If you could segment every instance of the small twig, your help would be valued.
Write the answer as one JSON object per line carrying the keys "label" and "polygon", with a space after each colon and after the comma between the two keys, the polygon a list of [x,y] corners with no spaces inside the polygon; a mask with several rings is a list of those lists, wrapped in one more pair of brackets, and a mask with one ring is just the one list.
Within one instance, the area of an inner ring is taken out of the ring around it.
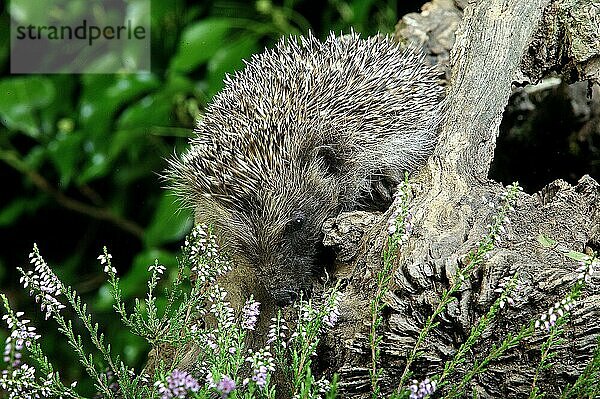
{"label": "small twig", "polygon": [[41,175],[36,171],[30,168],[12,151],[0,150],[0,159],[19,172],[27,176],[37,188],[51,196],[58,204],[65,208],[91,217],[96,219],[109,221],[121,229],[130,233],[141,240],[144,232],[143,228],[134,222],[121,217],[108,208],[93,206],[74,199],[66,195],[54,187]]}

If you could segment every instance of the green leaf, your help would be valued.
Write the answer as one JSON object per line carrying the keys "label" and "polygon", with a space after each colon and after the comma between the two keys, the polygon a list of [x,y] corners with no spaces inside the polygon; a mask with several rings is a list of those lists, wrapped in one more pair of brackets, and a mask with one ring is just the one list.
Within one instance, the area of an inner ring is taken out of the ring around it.
{"label": "green leaf", "polygon": [[193,83],[185,77],[172,75],[161,89],[146,96],[125,110],[117,122],[118,129],[146,128],[158,126],[168,126],[172,123],[171,119],[176,95],[183,96],[189,93]]}
{"label": "green leaf", "polygon": [[583,253],[576,251],[569,250],[565,255],[566,256],[574,260],[579,261],[584,261],[588,259],[590,257],[589,256]]}
{"label": "green leaf", "polygon": [[48,145],[48,154],[53,163],[56,167],[59,173],[60,179],[60,185],[63,187],[67,187],[77,169],[77,164],[80,159],[81,153],[81,143],[82,135],[78,132],[66,134],[59,134],[55,140],[51,141]]}
{"label": "green leaf", "polygon": [[86,75],[83,79],[83,92],[81,97],[80,114],[80,120],[86,131],[90,133],[90,138],[96,139],[93,144],[100,148],[107,144],[106,136],[110,131],[113,118],[123,105],[158,87],[161,82],[152,74],[132,74],[130,75]]}
{"label": "green leaf", "polygon": [[538,242],[545,248],[550,248],[556,246],[557,243],[558,242],[542,234],[539,234],[537,237]]}
{"label": "green leaf", "polygon": [[9,129],[22,131],[32,137],[38,137],[40,133],[40,126],[39,119],[36,114],[40,109],[49,105],[55,99],[55,89],[50,80],[43,77],[33,76],[29,77],[8,78],[0,81],[0,114],[1,122]]}
{"label": "green leaf", "polygon": [[182,72],[186,73],[192,71],[198,66],[206,62],[214,56],[218,50],[222,48],[227,34],[231,27],[231,21],[226,18],[209,18],[196,23],[187,27],[184,31],[181,36],[177,53],[171,61],[170,69],[175,72]]}
{"label": "green leaf", "polygon": [[155,247],[165,243],[181,240],[189,231],[192,225],[192,215],[186,210],[180,209],[176,202],[175,196],[170,191],[163,194],[150,224],[145,231],[144,242],[147,247]]}
{"label": "green leaf", "polygon": [[588,259],[588,255],[577,251],[570,250],[563,246],[559,246],[557,241],[550,238],[540,233],[537,237],[538,242],[545,248],[555,248],[564,254],[563,255],[577,261],[584,261]]}
{"label": "green leaf", "polygon": [[112,170],[108,161],[107,156],[103,153],[98,152],[92,155],[89,159],[86,166],[82,170],[76,180],[78,185],[82,185],[92,180],[100,178],[108,174]]}
{"label": "green leaf", "polygon": [[25,213],[31,213],[39,208],[44,202],[44,196],[38,196],[33,198],[29,198],[19,197],[0,209],[0,226],[8,226],[16,221],[19,217]]}

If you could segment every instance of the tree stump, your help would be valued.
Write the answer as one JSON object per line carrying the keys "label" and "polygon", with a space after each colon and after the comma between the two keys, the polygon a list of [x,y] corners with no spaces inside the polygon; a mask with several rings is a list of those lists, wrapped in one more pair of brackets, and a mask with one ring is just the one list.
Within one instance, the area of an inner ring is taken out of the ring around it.
{"label": "tree stump", "polygon": [[[412,179],[413,197],[410,204],[414,227],[410,240],[401,247],[392,292],[387,296],[381,360],[383,392],[396,388],[410,352],[425,321],[439,302],[441,293],[452,281],[465,256],[477,245],[494,213],[488,202],[496,201],[503,190],[502,185],[488,179],[499,125],[513,85],[537,81],[551,71],[560,71],[564,79],[571,81],[587,79],[592,84],[600,82],[600,6],[586,1],[514,0],[485,0],[468,3],[463,10],[448,0],[436,0],[425,5],[423,14],[406,16],[398,26],[397,37],[420,44],[430,52],[433,62],[449,60],[445,115],[436,149],[423,170]],[[569,291],[577,277],[577,263],[541,245],[536,238],[540,234],[551,237],[570,249],[583,252],[600,249],[600,185],[589,176],[583,176],[575,187],[557,179],[538,193],[521,193],[505,239],[497,245],[486,263],[474,271],[472,278],[464,283],[456,298],[439,317],[440,325],[428,336],[421,349],[425,352],[411,367],[417,380],[441,372],[444,363],[452,357],[479,318],[484,315],[498,296],[494,291],[503,277],[519,272],[519,299],[512,308],[505,309],[485,332],[457,373],[485,354],[509,332],[517,332],[520,326],[539,316]],[[344,295],[340,304],[342,319],[326,338],[327,361],[320,364],[327,372],[339,372],[342,397],[368,397],[370,389],[369,305],[375,291],[375,276],[381,267],[381,255],[387,235],[386,223],[392,210],[383,215],[348,213],[328,222],[325,227],[326,241],[343,255],[335,276],[344,281]],[[554,367],[542,373],[538,386],[552,398],[565,384],[578,376],[589,360],[600,333],[600,280],[597,275],[586,287],[565,329],[565,342],[560,346]],[[468,391],[476,390],[480,397],[524,397],[529,391],[540,356],[540,345],[547,336],[541,331],[490,365],[487,371],[474,379]],[[363,239],[357,239],[356,229],[365,231]],[[454,41],[448,33],[457,26]]]}

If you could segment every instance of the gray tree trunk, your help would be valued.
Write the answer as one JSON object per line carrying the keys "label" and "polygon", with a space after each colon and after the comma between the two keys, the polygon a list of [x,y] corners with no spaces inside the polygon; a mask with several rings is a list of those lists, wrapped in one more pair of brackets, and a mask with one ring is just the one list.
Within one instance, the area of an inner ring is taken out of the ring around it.
{"label": "gray tree trunk", "polygon": [[[483,236],[494,212],[487,203],[498,198],[504,187],[488,178],[500,121],[514,83],[535,82],[551,71],[560,71],[567,81],[588,79],[591,84],[600,80],[600,3],[587,0],[495,0],[469,1],[463,11],[450,0],[437,0],[426,6],[426,13],[407,15],[396,28],[399,39],[415,42],[427,49],[435,62],[449,61],[446,111],[437,148],[425,167],[413,180],[413,197],[410,204],[414,227],[411,239],[402,247],[392,292],[387,296],[381,362],[384,393],[396,388],[406,360],[426,319],[438,303],[442,291],[449,286],[462,260]],[[559,180],[551,183],[540,192],[520,194],[506,237],[493,251],[488,261],[475,271],[457,294],[457,298],[439,318],[440,324],[429,336],[422,347],[424,353],[411,369],[418,380],[442,371],[444,362],[450,359],[469,334],[470,329],[489,308],[498,296],[494,291],[502,278],[518,272],[522,283],[516,305],[504,310],[483,335],[457,373],[488,353],[492,345],[545,311],[569,291],[577,277],[575,262],[550,249],[543,248],[535,238],[540,234],[556,239],[564,246],[580,252],[600,249],[600,184],[585,175],[575,187]],[[326,241],[335,245],[339,253],[336,277],[344,281],[344,295],[340,305],[342,318],[338,326],[326,337],[327,364],[321,364],[330,372],[338,372],[344,397],[368,397],[370,388],[369,304],[375,291],[375,276],[379,269],[389,213],[384,215],[357,213],[343,214],[326,226]],[[553,398],[566,383],[575,379],[589,360],[600,331],[600,280],[597,275],[587,286],[571,317],[554,367],[542,373],[539,387]],[[540,345],[547,336],[541,331],[490,365],[487,372],[474,379],[468,391],[476,390],[480,397],[523,397],[528,394],[540,356]]]}

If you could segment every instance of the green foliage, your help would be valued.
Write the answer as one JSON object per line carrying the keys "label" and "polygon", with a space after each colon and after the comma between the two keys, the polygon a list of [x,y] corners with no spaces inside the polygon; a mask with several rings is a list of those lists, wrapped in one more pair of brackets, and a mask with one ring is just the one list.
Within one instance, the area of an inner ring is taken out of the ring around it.
{"label": "green foliage", "polygon": [[[496,291],[500,294],[484,316],[480,318],[472,329],[469,335],[456,352],[451,360],[446,361],[442,372],[418,383],[415,379],[411,386],[406,389],[406,383],[412,373],[410,366],[422,354],[420,347],[430,333],[440,323],[435,320],[455,298],[453,295],[472,274],[476,267],[485,262],[487,255],[506,232],[506,225],[510,223],[509,217],[521,189],[517,183],[510,185],[502,196],[500,205],[489,204],[496,210],[488,227],[488,232],[478,244],[476,248],[465,257],[464,266],[458,270],[450,287],[443,292],[439,303],[434,311],[427,319],[409,355],[397,390],[391,394],[390,399],[411,398],[426,398],[438,389],[438,397],[449,398],[466,397],[470,381],[479,375],[486,372],[489,364],[501,358],[505,353],[536,333],[545,332],[547,336],[540,348],[541,355],[534,376],[528,398],[541,398],[546,396],[537,385],[541,373],[550,369],[558,347],[565,343],[563,328],[568,321],[571,310],[576,300],[580,298],[582,289],[596,271],[599,264],[597,257],[572,250],[541,234],[537,239],[542,246],[556,250],[571,259],[577,260],[580,264],[577,277],[573,282],[570,292],[560,301],[554,304],[538,318],[530,320],[521,326],[517,332],[510,332],[498,343],[493,345],[484,357],[474,359],[473,364],[466,367],[462,374],[457,375],[457,366],[466,364],[466,355],[477,342],[505,305],[514,303],[515,291],[519,289],[518,274],[504,278]],[[561,397],[595,397],[599,391],[598,377],[600,366],[599,348],[596,348],[593,357],[575,384],[568,386]],[[402,200],[398,214],[407,216],[407,204]],[[373,397],[379,397],[376,381],[373,385]],[[403,224],[402,219],[396,220],[397,214],[390,222]],[[390,255],[384,252],[384,267]],[[381,340],[371,340],[371,344],[380,344]],[[379,348],[374,348],[373,353],[378,354]],[[477,393],[473,390],[473,396],[477,398]]]}
{"label": "green foliage", "polygon": [[379,381],[382,371],[379,367],[380,355],[380,345],[383,338],[378,332],[383,322],[383,318],[382,313],[386,306],[384,301],[385,297],[390,290],[393,278],[396,274],[398,262],[395,261],[402,244],[407,241],[412,229],[410,221],[411,218],[408,207],[408,200],[411,190],[408,180],[408,174],[405,174],[405,181],[399,185],[395,194],[395,198],[391,207],[395,210],[388,222],[388,237],[387,244],[383,252],[383,264],[381,269],[378,273],[376,282],[377,286],[375,294],[370,306],[370,312],[371,316],[369,338],[371,350],[371,367],[369,371],[370,375],[372,398],[374,399],[380,396],[381,392]]}
{"label": "green foliage", "polygon": [[[456,273],[453,277],[449,288],[443,291],[438,304],[433,312],[427,319],[421,330],[414,346],[408,356],[398,387],[399,392],[404,389],[411,374],[410,368],[413,362],[422,355],[420,348],[423,343],[430,332],[439,325],[437,318],[447,307],[452,302],[456,300],[455,293],[459,291],[465,281],[470,278],[473,271],[484,262],[486,256],[494,247],[496,242],[500,240],[500,236],[505,230],[504,226],[508,220],[508,213],[515,209],[513,207],[521,188],[515,183],[509,187],[502,197],[503,203],[496,207],[497,212],[493,214],[493,218],[492,223],[488,225],[488,230],[485,236],[477,243],[477,247],[466,256],[462,267],[458,269]],[[453,364],[461,362],[462,354],[460,350],[457,354],[461,357],[456,358],[452,364],[446,366],[452,369],[454,368]],[[471,334],[481,334],[476,326]],[[486,317],[493,317],[494,312]]]}
{"label": "green foliage", "polygon": [[295,306],[299,315],[294,324],[295,330],[290,336],[290,328],[279,312],[274,320],[269,333],[269,341],[272,346],[277,363],[281,368],[288,384],[289,397],[309,398],[318,397],[324,394],[332,395],[331,390],[335,390],[335,384],[331,385],[327,380],[316,381],[311,370],[312,358],[316,353],[321,333],[328,327],[333,327],[338,317],[337,304],[340,298],[335,287],[324,297],[322,306],[316,306],[310,298],[308,301],[301,299]]}
{"label": "green foliage", "polygon": [[561,395],[561,399],[568,398],[596,398],[600,393],[600,338],[599,338],[592,356],[592,358],[574,384],[568,385]]}

